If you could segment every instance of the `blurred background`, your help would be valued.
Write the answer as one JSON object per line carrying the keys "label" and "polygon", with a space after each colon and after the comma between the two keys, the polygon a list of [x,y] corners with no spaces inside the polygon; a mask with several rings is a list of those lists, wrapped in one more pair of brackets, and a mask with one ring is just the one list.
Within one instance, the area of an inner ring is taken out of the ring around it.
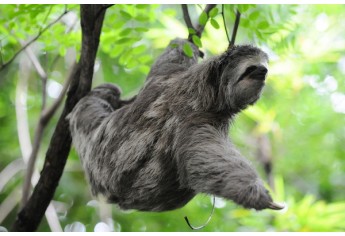
{"label": "blurred background", "polygon": [[[201,48],[206,58],[226,51],[228,45],[222,14],[230,35],[233,27],[236,8],[242,13],[236,44],[253,44],[263,49],[270,57],[268,80],[262,97],[256,104],[240,114],[230,129],[231,138],[243,155],[253,163],[269,187],[276,202],[286,203],[287,208],[277,212],[269,210],[259,211],[244,209],[227,200],[216,198],[215,210],[211,220],[201,231],[345,231],[345,30],[343,26],[345,17],[345,5],[224,5],[224,13],[221,4],[212,13],[201,38]],[[49,107],[58,99],[73,63],[79,58],[81,39],[79,5],[0,5],[0,208],[0,230],[10,229],[20,207],[26,166],[32,147],[43,102]],[[184,38],[188,36],[180,5],[114,5],[107,10],[95,67],[93,87],[105,82],[117,83],[122,89],[124,97],[131,97],[139,91],[153,62],[171,40],[177,37]],[[162,213],[149,213],[134,211],[122,211],[115,205],[105,205],[101,199],[92,197],[77,155],[72,149],[52,204],[52,211],[48,212],[38,231],[191,231],[183,218],[187,215],[192,225],[202,225],[207,219],[212,210],[212,196],[200,194],[181,209]],[[61,105],[44,130],[32,182],[37,180],[50,139],[61,111]],[[192,22],[197,23],[205,5],[188,5]],[[14,58],[15,54],[32,39],[33,43]],[[46,99],[42,99],[42,88],[46,83]]]}

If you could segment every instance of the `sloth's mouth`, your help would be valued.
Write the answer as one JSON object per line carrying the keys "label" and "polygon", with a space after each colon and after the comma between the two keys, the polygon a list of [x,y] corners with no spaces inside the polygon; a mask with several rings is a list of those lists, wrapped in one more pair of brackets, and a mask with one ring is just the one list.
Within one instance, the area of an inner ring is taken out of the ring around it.
{"label": "sloth's mouth", "polygon": [[266,77],[267,71],[268,71],[266,67],[262,66],[251,66],[246,69],[246,70],[240,77],[238,81],[240,81],[246,78],[256,80],[264,81]]}

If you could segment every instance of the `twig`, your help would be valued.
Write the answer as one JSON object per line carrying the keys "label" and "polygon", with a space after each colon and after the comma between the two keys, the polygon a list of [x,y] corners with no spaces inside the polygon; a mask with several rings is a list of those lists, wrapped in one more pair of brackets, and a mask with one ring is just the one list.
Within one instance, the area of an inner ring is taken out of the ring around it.
{"label": "twig", "polygon": [[46,109],[46,89],[47,75],[37,58],[32,51],[30,47],[26,47],[25,51],[37,72],[42,80],[42,108],[39,120],[37,124],[36,129],[34,135],[34,141],[32,150],[29,159],[27,167],[26,175],[24,180],[22,202],[22,207],[26,203],[29,195],[31,184],[31,180],[38,153],[43,135],[44,130],[47,124],[61,103],[67,90],[70,80],[66,81],[62,90],[58,98],[54,102],[50,108]]}
{"label": "twig", "polygon": [[[46,85],[48,77],[47,74],[41,65],[37,58],[32,51],[30,47],[26,47],[25,51],[37,72],[41,78],[42,82],[42,107],[40,117],[35,130],[34,139],[33,149],[30,155],[28,164],[24,183],[23,187],[22,200],[22,206],[26,203],[29,195],[31,184],[30,180],[31,180],[37,158],[38,153],[44,130],[49,121],[55,113],[62,101],[65,95],[71,80],[70,75],[65,82],[63,88],[58,97],[50,107],[51,108],[46,108]],[[74,26],[76,22],[75,22],[67,29],[66,33],[70,32]],[[21,42],[22,46],[25,43]]]}
{"label": "twig", "polygon": [[71,75],[73,71],[73,68],[77,66],[76,63],[72,66],[72,68],[70,74],[64,84],[59,96],[50,107],[45,109],[42,113],[41,118],[43,124],[46,125],[52,117],[60,105],[63,100],[64,97],[70,84],[72,79],[73,79]]}
{"label": "twig", "polygon": [[[198,37],[202,37],[201,36],[204,30],[205,27],[206,26],[198,23],[198,25],[196,27],[196,34]],[[216,8],[216,4],[207,4],[204,10],[204,11],[207,15],[208,19],[209,17],[209,13],[215,6]]]}
{"label": "twig", "polygon": [[47,25],[44,29],[40,30],[36,36],[29,41],[19,50],[14,54],[12,58],[7,61],[7,62],[1,65],[0,70],[0,71],[4,69],[6,67],[11,63],[12,63],[17,56],[24,50],[34,42],[45,32],[51,27],[55,24],[65,15],[69,12],[65,10],[59,17]]}
{"label": "twig", "polygon": [[[195,29],[190,18],[189,12],[188,9],[188,5],[186,4],[181,4],[181,6],[183,14],[184,20],[188,28],[195,30]],[[190,35],[190,32],[188,37],[192,37]]]}
{"label": "twig", "polygon": [[[16,91],[16,112],[18,132],[19,141],[23,159],[26,166],[27,166],[29,159],[29,155],[32,151],[32,147],[30,137],[28,122],[26,107],[27,88],[28,78],[28,69],[26,66],[28,65],[27,60],[21,60],[21,64],[22,68],[20,71],[21,72],[20,79],[17,86]],[[57,219],[56,212],[54,208],[50,207],[46,213],[46,217],[50,227],[53,231],[53,229],[57,231],[62,231],[59,221],[55,219]],[[31,182],[34,186],[37,183],[39,176],[38,171],[35,171]]]}
{"label": "twig", "polygon": [[230,40],[227,28],[225,17],[225,9],[224,5],[226,4],[222,4],[222,13],[221,13],[222,15],[225,32],[229,43],[230,45]]}
{"label": "twig", "polygon": [[82,33],[82,47],[80,60],[72,74],[72,80],[69,89],[64,109],[57,124],[46,154],[46,157],[41,176],[28,202],[18,215],[16,220],[12,228],[13,231],[32,231],[36,230],[41,220],[46,209],[54,195],[57,186],[61,176],[71,147],[71,134],[70,136],[68,121],[66,121],[66,117],[74,107],[77,102],[90,91],[91,87],[95,59],[99,43],[99,39],[103,22],[105,11],[102,11],[97,19],[95,17],[102,7],[101,5],[80,5]]}
{"label": "twig", "polygon": [[[43,21],[41,22],[44,24],[45,24],[52,10],[53,6],[54,5],[51,5]],[[42,25],[40,28],[40,32],[42,29]]]}
{"label": "twig", "polygon": [[[51,65],[49,69],[49,71],[52,71],[58,61],[61,57],[60,55],[56,55],[54,59],[52,61]],[[70,33],[72,31],[76,24],[78,20],[77,17],[76,19],[67,29],[65,33],[66,34]]]}
{"label": "twig", "polygon": [[236,15],[236,17],[233,30],[232,35],[231,41],[230,42],[229,47],[233,47],[234,46],[237,33],[238,25],[239,27],[241,13],[237,10]]}
{"label": "twig", "polygon": [[[190,18],[190,17],[187,4],[181,4],[184,20],[188,29],[192,29],[195,31],[195,35],[196,35],[200,38],[202,34],[205,27],[205,25],[202,25],[198,23],[196,27],[194,27]],[[208,20],[208,15],[211,10],[215,7],[216,7],[216,4],[208,4],[203,11],[206,13]],[[190,31],[189,30],[188,39],[189,41],[194,44],[193,40],[192,38],[194,34],[190,33]],[[202,51],[199,51],[201,59],[204,55]]]}

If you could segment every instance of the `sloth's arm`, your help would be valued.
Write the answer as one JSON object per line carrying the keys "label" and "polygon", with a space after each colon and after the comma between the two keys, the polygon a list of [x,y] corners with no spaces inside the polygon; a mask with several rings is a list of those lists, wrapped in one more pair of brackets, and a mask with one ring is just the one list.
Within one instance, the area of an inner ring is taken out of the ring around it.
{"label": "sloth's arm", "polygon": [[247,160],[241,155],[225,137],[221,137],[218,131],[210,126],[209,127],[199,128],[190,133],[190,138],[187,136],[184,140],[179,153],[178,162],[183,171],[181,173],[182,182],[197,192],[201,192],[211,194],[233,200],[235,202],[242,205],[247,208],[263,209],[268,208],[272,208],[272,199],[267,191],[264,187],[257,173]]}

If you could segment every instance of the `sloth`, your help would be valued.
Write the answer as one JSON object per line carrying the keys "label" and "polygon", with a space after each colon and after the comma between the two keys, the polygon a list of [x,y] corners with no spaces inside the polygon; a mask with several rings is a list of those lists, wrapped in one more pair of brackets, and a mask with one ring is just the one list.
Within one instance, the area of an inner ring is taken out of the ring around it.
{"label": "sloth", "polygon": [[[93,194],[105,196],[108,202],[117,204],[123,209],[136,209],[142,211],[164,211],[176,209],[185,205],[198,193],[211,194],[231,200],[244,207],[259,210],[268,208],[278,210],[283,208],[274,202],[252,164],[237,151],[229,138],[229,126],[236,114],[258,100],[264,86],[267,72],[268,56],[258,48],[249,45],[237,46],[228,49],[222,54],[198,63],[199,49],[185,39],[174,39],[168,46],[152,67],[143,87],[135,98],[125,101],[120,99],[121,91],[116,85],[104,84],[93,89],[87,96],[80,100],[68,117],[73,143],[79,155]],[[182,46],[187,43],[193,48],[193,56],[189,57],[184,54]]]}

